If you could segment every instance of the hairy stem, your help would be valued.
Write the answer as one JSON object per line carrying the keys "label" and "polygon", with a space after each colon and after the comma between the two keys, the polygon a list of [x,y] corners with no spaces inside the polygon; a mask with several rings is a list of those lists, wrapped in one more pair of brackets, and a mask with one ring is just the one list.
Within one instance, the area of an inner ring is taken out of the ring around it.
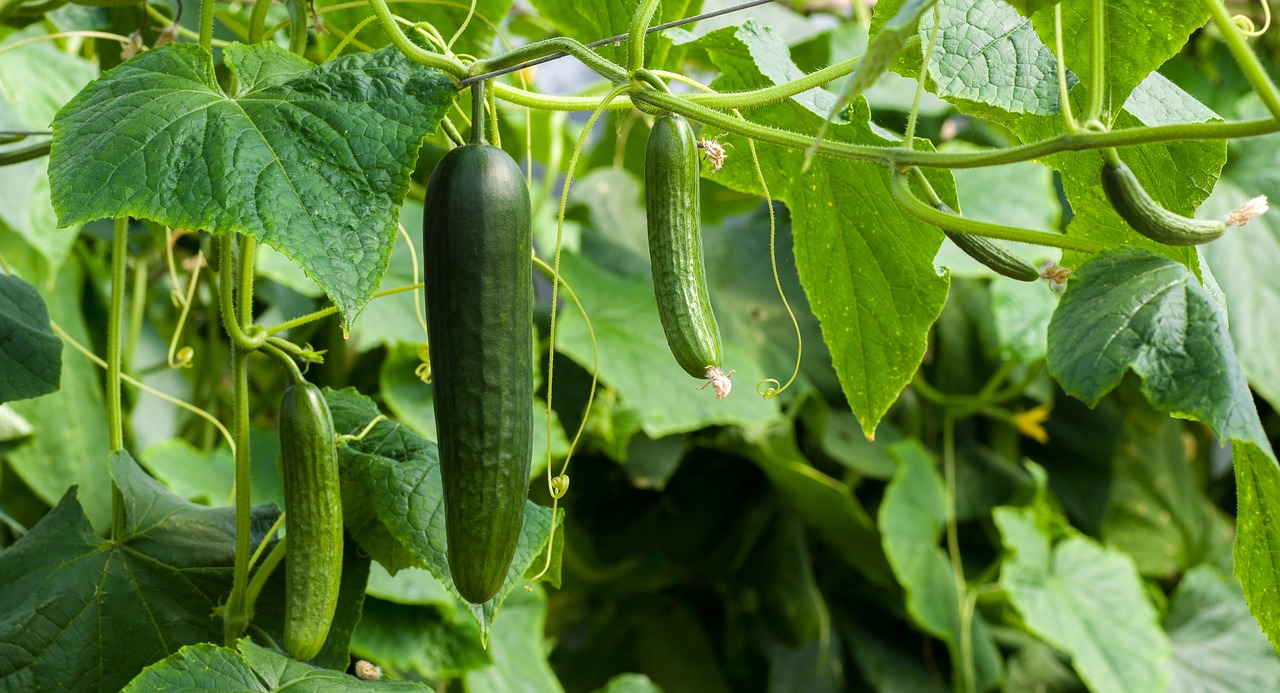
{"label": "hairy stem", "polygon": [[[125,287],[125,268],[127,257],[128,223],[127,216],[115,220],[113,236],[111,288],[108,322],[107,349],[106,400],[110,449],[113,453],[123,450],[123,411],[121,401],[121,333]],[[124,499],[119,488],[113,481],[111,537],[116,541],[123,536],[125,525],[125,514]]]}

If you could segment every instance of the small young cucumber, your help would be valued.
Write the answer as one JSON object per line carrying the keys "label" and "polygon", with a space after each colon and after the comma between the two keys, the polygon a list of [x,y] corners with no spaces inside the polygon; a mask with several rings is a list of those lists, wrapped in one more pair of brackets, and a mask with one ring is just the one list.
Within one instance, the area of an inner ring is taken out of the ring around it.
{"label": "small young cucumber", "polygon": [[343,527],[336,445],[332,418],[324,397],[316,386],[305,382],[288,385],[282,397],[279,427],[287,525],[286,596],[284,634],[284,649],[297,660],[309,660],[318,654],[328,635],[337,605],[343,562]]}
{"label": "small young cucumber", "polygon": [[721,337],[707,292],[700,229],[699,156],[695,138],[688,122],[678,114],[665,113],[656,119],[648,139],[645,164],[645,189],[648,239],[654,289],[660,318],[668,345],[678,364],[693,377],[711,380],[721,398],[729,393],[728,379],[721,371]]}
{"label": "small young cucumber", "polygon": [[1121,162],[1117,167],[1105,162],[1102,169],[1103,189],[1112,207],[1133,229],[1150,239],[1166,245],[1179,246],[1196,245],[1209,242],[1223,235],[1228,226],[1226,221],[1210,221],[1184,217],[1165,209],[1146,192],[1128,167]]}
{"label": "small young cucumber", "polygon": [[433,171],[426,191],[423,233],[430,355],[447,536],[447,559],[457,591],[470,602],[480,604],[494,596],[503,585],[512,562],[522,527],[532,454],[533,350],[533,305],[531,207],[527,186],[518,164],[501,149],[478,141],[447,152]]}
{"label": "small young cucumber", "polygon": [[895,173],[891,185],[893,195],[901,207],[910,214],[941,229],[962,251],[981,264],[1003,276],[1020,281],[1028,282],[1037,280],[1041,275],[1037,269],[999,245],[984,238],[959,231],[957,221],[960,217],[944,204],[931,207],[911,194],[906,174]]}

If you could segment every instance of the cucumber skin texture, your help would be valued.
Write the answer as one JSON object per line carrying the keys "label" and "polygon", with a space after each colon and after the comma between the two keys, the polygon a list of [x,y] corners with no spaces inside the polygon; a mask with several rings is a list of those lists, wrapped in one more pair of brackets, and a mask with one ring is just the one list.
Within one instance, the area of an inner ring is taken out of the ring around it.
{"label": "cucumber skin texture", "polygon": [[1123,163],[1115,167],[1104,163],[1102,171],[1102,182],[1104,191],[1112,207],[1133,229],[1150,239],[1166,245],[1183,246],[1203,244],[1220,237],[1227,229],[1226,221],[1216,222],[1185,217],[1167,210],[1148,195],[1129,168]]}
{"label": "cucumber skin texture", "polygon": [[1032,266],[998,245],[983,238],[971,235],[943,230],[945,234],[964,252],[974,260],[1001,275],[1018,281],[1031,282],[1040,278],[1040,273]]}
{"label": "cucumber skin texture", "polygon": [[426,191],[423,236],[430,353],[445,511],[448,561],[455,586],[466,600],[478,604],[489,600],[503,586],[515,552],[523,523],[532,451],[532,330],[533,306],[531,214],[529,194],[519,165],[501,149],[486,144],[468,144],[448,152],[434,169]]}
{"label": "cucumber skin texture", "polygon": [[705,379],[709,367],[719,368],[721,364],[721,337],[707,292],[700,230],[699,155],[692,129],[681,115],[666,113],[657,118],[650,133],[646,149],[645,188],[648,240],[654,289],[660,318],[668,345],[678,364],[694,378]]}
{"label": "cucumber skin texture", "polygon": [[289,384],[282,397],[279,428],[287,523],[286,598],[284,636],[284,649],[296,659],[305,661],[317,656],[327,637],[338,602],[343,560],[343,526],[337,453],[333,421],[326,401],[315,384]]}

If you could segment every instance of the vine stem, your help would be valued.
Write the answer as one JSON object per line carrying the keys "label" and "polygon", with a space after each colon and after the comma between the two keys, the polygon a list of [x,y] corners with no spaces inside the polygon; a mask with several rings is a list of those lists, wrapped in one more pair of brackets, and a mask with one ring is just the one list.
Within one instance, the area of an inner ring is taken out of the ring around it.
{"label": "vine stem", "polygon": [[215,0],[200,0],[199,44],[207,50],[211,50],[214,18]]}
{"label": "vine stem", "polygon": [[[948,408],[943,415],[943,448],[944,478],[947,491],[946,502],[946,540],[954,581],[957,611],[957,624],[963,624],[962,616],[967,599],[967,584],[959,545],[956,509],[956,496],[957,492],[955,463],[954,422],[953,414]],[[971,651],[971,635],[966,628],[961,627],[958,636],[960,655],[960,677],[963,690],[967,693],[974,693],[976,688]]]}
{"label": "vine stem", "polygon": [[[108,320],[107,350],[106,399],[110,451],[114,453],[123,450],[123,413],[121,399],[121,365],[122,329],[128,233],[128,217],[115,219],[113,236],[111,290]],[[124,499],[119,487],[113,482],[112,492],[111,538],[118,541],[123,535],[126,521]]]}
{"label": "vine stem", "polygon": [[640,0],[630,25],[628,35],[628,58],[627,69],[630,74],[644,67],[644,42],[647,31],[659,4],[659,0]]}
{"label": "vine stem", "polygon": [[[232,401],[235,441],[235,500],[236,530],[233,586],[225,608],[225,644],[231,648],[247,626],[249,605],[246,593],[251,543],[249,409],[249,386],[248,357],[252,350],[232,337]],[[231,269],[233,261],[234,236],[227,234],[219,260],[221,265],[219,285],[224,310],[223,321],[231,335],[233,324],[237,330],[249,326],[252,316],[252,299],[255,241],[249,236],[242,237],[237,270],[239,287],[238,306],[233,306]]]}
{"label": "vine stem", "polygon": [[1242,31],[1235,23],[1221,0],[1201,0],[1201,4],[1209,11],[1224,40],[1247,79],[1274,119],[1280,122],[1280,93],[1256,55],[1250,48]]}
{"label": "vine stem", "polygon": [[1107,0],[1093,0],[1092,5],[1093,12],[1091,50],[1092,65],[1091,78],[1090,101],[1087,116],[1087,121],[1100,121],[1104,106],[1106,86],[1105,78],[1106,72],[1104,64],[1107,56],[1106,46],[1107,34]]}
{"label": "vine stem", "polygon": [[930,37],[923,57],[921,70],[909,115],[903,143],[903,147],[908,150],[913,150],[914,139],[920,104],[928,76],[928,71],[935,48],[940,23],[940,12],[936,3],[933,7],[933,25],[930,32]]}
{"label": "vine stem", "polygon": [[1054,6],[1054,23],[1056,58],[1056,69],[1059,92],[1060,112],[1063,118],[1065,132],[1072,134],[1076,133],[1079,128],[1072,111],[1069,94],[1065,63],[1065,55],[1062,24],[1062,4],[1057,2]]}

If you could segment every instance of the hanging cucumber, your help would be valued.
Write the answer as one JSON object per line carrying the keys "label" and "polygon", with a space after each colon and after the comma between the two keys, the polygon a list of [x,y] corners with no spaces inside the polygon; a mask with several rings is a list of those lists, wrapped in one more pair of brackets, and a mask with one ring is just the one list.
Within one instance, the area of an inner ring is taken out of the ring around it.
{"label": "hanging cucumber", "polygon": [[298,660],[309,660],[318,654],[327,637],[336,609],[342,572],[343,528],[336,446],[332,417],[324,397],[315,385],[303,381],[289,384],[282,397],[279,428],[287,526],[286,595],[284,633],[284,649]]}
{"label": "hanging cucumber", "polygon": [[1128,167],[1117,159],[1118,164],[1104,163],[1102,170],[1102,185],[1108,200],[1117,213],[1135,230],[1146,237],[1163,244],[1178,246],[1195,245],[1209,242],[1223,235],[1229,225],[1227,221],[1210,221],[1184,217],[1165,209],[1146,192]]}
{"label": "hanging cucumber", "polygon": [[699,172],[700,163],[696,141],[689,123],[680,115],[667,113],[656,118],[647,143],[645,169],[645,187],[648,239],[654,289],[660,318],[668,345],[678,364],[693,377],[708,380],[719,399],[727,396],[731,388],[730,377],[721,370],[721,337],[707,292],[700,231]]}
{"label": "hanging cucumber", "polygon": [[919,219],[937,227],[964,252],[976,261],[1003,276],[1020,281],[1033,282],[1041,276],[1037,269],[997,244],[984,238],[959,231],[957,221],[962,219],[944,204],[931,206],[917,198],[911,193],[906,173],[895,172],[892,179],[891,188],[895,199],[906,212]]}
{"label": "hanging cucumber", "polygon": [[430,357],[445,510],[448,562],[457,591],[471,603],[484,603],[499,591],[509,571],[522,526],[532,450],[532,313],[533,309],[531,211],[527,187],[518,164],[501,149],[485,143],[485,108],[482,83],[473,88],[472,142],[448,152],[433,170],[425,196],[423,237]]}

